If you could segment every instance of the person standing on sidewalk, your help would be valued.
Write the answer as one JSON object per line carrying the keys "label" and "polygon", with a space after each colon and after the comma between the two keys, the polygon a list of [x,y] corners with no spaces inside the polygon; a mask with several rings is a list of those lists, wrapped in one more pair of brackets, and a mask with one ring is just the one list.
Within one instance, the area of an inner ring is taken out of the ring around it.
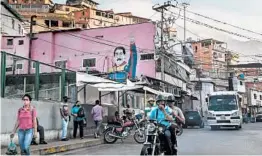
{"label": "person standing on sidewalk", "polygon": [[100,128],[102,123],[103,115],[103,106],[102,108],[101,104],[99,100],[96,100],[95,103],[96,104],[92,109],[91,113],[96,126],[96,131],[94,135],[95,135],[95,139],[96,138],[100,136]]}
{"label": "person standing on sidewalk", "polygon": [[62,137],[61,141],[68,141],[69,139],[67,137],[68,124],[70,119],[70,116],[68,103],[68,99],[71,99],[66,96],[63,97],[63,102],[61,107],[60,108],[60,112],[62,120]]}
{"label": "person standing on sidewalk", "polygon": [[34,134],[34,138],[38,137],[37,136],[37,128],[36,113],[36,109],[32,106],[31,105],[32,98],[31,97],[29,94],[25,94],[22,99],[24,102],[24,106],[19,109],[17,115],[17,120],[13,131],[10,137],[13,138],[18,128],[18,138],[21,151],[21,155],[30,155],[30,145]]}
{"label": "person standing on sidewalk", "polygon": [[80,137],[82,140],[84,137],[83,138],[84,134],[83,136],[84,123],[85,113],[83,108],[80,104],[78,100],[75,105],[72,107],[71,114],[74,117],[73,122],[74,120],[73,124],[74,123],[73,133],[73,137],[76,138],[77,130],[79,125]]}

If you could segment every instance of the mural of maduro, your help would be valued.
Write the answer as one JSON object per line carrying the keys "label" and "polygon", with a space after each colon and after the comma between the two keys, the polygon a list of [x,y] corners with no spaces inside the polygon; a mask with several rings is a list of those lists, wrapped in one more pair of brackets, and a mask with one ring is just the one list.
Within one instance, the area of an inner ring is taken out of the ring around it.
{"label": "mural of maduro", "polygon": [[126,51],[124,47],[116,47],[114,51],[114,58],[113,67],[109,69],[109,79],[122,83],[127,81],[126,80],[127,78],[131,80],[136,78],[137,59],[138,59],[137,53],[137,49],[135,43],[133,39],[131,39],[130,46],[130,56],[128,60],[128,62],[126,62]]}

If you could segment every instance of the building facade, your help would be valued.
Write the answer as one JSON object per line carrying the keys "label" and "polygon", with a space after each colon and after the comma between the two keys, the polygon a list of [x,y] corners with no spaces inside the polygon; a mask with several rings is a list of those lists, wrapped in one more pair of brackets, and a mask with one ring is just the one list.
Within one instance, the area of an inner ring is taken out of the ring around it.
{"label": "building facade", "polygon": [[204,39],[206,40],[201,40],[194,43],[192,45],[194,52],[194,57],[196,66],[202,70],[201,74],[204,76],[215,78],[226,78],[228,77],[227,70],[227,50],[226,52],[227,44],[225,43],[217,40],[211,39]]}
{"label": "building facade", "polygon": [[[26,33],[24,28],[23,27],[23,20],[21,16],[5,2],[3,1],[1,1],[1,35],[19,36],[23,36]],[[9,44],[11,44],[10,42]]]}
{"label": "building facade", "polygon": [[53,2],[48,0],[42,1],[19,1],[21,0],[15,2],[10,0],[9,3],[10,7],[16,10],[25,18],[25,22],[24,26],[29,32],[30,19],[32,15],[36,15],[38,17],[34,19],[36,21],[36,25],[33,26],[33,32],[37,33],[38,32],[53,30],[60,30],[76,28],[81,28],[85,29],[105,27],[116,26],[121,25],[141,23],[151,21],[148,19],[132,15],[131,13],[116,13],[112,10],[101,10],[97,9],[98,3],[94,1],[90,0],[68,0],[66,4],[53,4]]}
{"label": "building facade", "polygon": [[[146,78],[150,87],[154,88],[154,89],[172,93],[179,98],[181,98],[182,91],[187,92],[186,84],[189,79],[189,73],[180,63],[166,61],[165,76],[165,80],[161,81],[159,62],[155,60],[155,46],[154,39],[156,31],[156,27],[152,22],[128,25],[115,27],[101,28],[81,30],[80,29],[64,30],[45,32],[36,34],[37,39],[32,41],[31,54],[33,60],[42,60],[40,61],[46,63],[60,67],[64,67],[71,70],[93,73],[96,73],[112,80],[120,82],[127,78],[133,81],[139,81],[144,78]],[[59,70],[45,66],[40,66],[40,74],[58,72]],[[129,101],[136,101],[135,94],[131,93],[124,99],[129,99]],[[20,51],[15,54],[22,56],[28,55],[28,51]],[[27,68],[19,69],[19,74],[28,74]],[[19,61],[19,66],[27,66],[27,61]],[[32,75],[35,71],[34,64],[32,64],[30,71]],[[6,64],[10,65],[8,67],[14,66],[12,59]],[[143,97],[143,96],[139,98],[141,103]],[[7,37],[6,40],[3,44],[9,39]],[[8,74],[12,74],[11,70]]]}

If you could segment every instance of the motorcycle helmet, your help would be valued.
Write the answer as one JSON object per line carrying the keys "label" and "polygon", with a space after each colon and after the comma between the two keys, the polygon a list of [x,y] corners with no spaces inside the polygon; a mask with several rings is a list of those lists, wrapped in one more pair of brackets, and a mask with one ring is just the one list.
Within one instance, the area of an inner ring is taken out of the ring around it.
{"label": "motorcycle helmet", "polygon": [[162,95],[157,95],[156,100],[156,102],[162,101],[166,101],[165,97]]}
{"label": "motorcycle helmet", "polygon": [[168,96],[166,101],[169,102],[175,102],[175,97],[171,95],[169,96]]}

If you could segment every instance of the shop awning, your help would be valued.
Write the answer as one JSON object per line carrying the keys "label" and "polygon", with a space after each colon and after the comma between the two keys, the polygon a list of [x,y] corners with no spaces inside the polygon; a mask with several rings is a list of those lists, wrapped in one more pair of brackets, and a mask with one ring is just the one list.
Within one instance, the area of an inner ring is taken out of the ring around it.
{"label": "shop awning", "polygon": [[96,88],[100,91],[110,91],[108,92],[115,91],[123,91],[141,89],[144,87],[142,86],[136,85],[130,81],[128,80],[127,79],[127,84],[123,84],[118,82],[106,79],[100,77],[94,76],[84,73],[77,73],[76,78],[77,82],[77,86],[81,86],[85,84]]}
{"label": "shop awning", "polygon": [[119,83],[111,80],[105,79],[100,77],[94,76],[84,73],[77,73],[76,78],[77,82],[77,86],[81,86],[85,84],[87,84],[98,89],[100,91],[106,91],[110,92],[115,91],[121,91],[136,90],[138,89],[150,92],[151,93],[158,95],[169,96],[173,96],[173,94],[169,93],[161,92],[146,86],[138,85],[128,80],[126,84]]}
{"label": "shop awning", "polygon": [[95,76],[84,73],[78,73],[77,72],[76,77],[77,86],[81,86],[85,84],[89,84],[89,85],[102,83],[106,84],[104,83],[113,84],[117,84],[119,83],[111,80],[110,80]]}

